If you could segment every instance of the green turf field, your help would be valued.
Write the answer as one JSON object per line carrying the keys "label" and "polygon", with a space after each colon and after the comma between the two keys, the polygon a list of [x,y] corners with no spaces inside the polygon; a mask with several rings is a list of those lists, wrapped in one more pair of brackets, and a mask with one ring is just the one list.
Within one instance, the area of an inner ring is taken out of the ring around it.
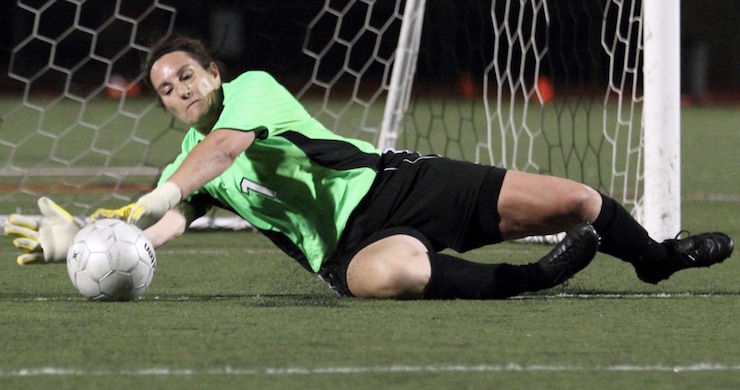
{"label": "green turf field", "polygon": [[[247,232],[198,232],[158,250],[159,268],[152,286],[142,301],[126,303],[99,303],[82,300],[69,282],[64,265],[17,267],[15,252],[7,236],[0,247],[0,330],[0,389],[149,388],[153,389],[214,388],[378,389],[469,388],[541,389],[740,389],[740,254],[710,269],[683,271],[657,287],[638,282],[630,266],[602,255],[564,287],[505,301],[476,302],[374,301],[336,298],[327,286],[277,250],[258,234]],[[740,109],[688,108],[683,111],[683,227],[692,231],[720,230],[740,239],[740,165],[736,156],[740,146]],[[548,251],[546,246],[531,244],[504,244],[465,254],[471,260],[524,262],[534,260]]]}

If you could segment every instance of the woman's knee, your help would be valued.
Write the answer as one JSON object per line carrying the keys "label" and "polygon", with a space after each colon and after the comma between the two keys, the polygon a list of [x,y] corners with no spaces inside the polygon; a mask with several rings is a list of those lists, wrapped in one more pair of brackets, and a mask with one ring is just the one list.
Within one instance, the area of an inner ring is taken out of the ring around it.
{"label": "woman's knee", "polygon": [[600,211],[602,199],[600,194],[592,188],[581,183],[573,182],[571,190],[568,190],[563,196],[567,199],[563,202],[564,212],[578,222],[588,221],[593,222],[598,215]]}
{"label": "woman's knee", "polygon": [[431,268],[425,246],[413,237],[400,235],[385,238],[370,245],[359,252],[351,261],[347,270],[347,284],[349,289],[354,296],[364,298],[420,298],[429,280],[431,273]]}

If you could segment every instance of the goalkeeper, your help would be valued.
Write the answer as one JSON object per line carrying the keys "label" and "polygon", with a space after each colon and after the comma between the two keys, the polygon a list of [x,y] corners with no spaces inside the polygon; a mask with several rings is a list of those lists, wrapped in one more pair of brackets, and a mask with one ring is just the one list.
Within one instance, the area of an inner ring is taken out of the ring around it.
{"label": "goalkeeper", "polygon": [[[308,270],[319,275],[341,295],[371,298],[498,299],[556,286],[588,265],[598,250],[630,263],[640,280],[655,284],[686,268],[711,266],[730,257],[734,242],[724,233],[709,233],[657,242],[614,200],[585,185],[570,180],[451,160],[443,157],[396,151],[380,152],[368,143],[335,135],[310,116],[295,98],[266,72],[249,71],[229,82],[222,81],[219,64],[202,42],[179,36],[158,41],[145,65],[150,84],[169,113],[192,127],[183,140],[181,154],[164,170],[158,187],[135,203],[116,210],[98,210],[91,218],[118,217],[140,226],[157,247],[183,234],[190,223],[213,207],[229,209],[240,215]],[[38,203],[48,217],[39,224],[17,215],[11,218],[8,233],[18,236],[15,244],[24,251],[19,263],[63,261],[71,235],[79,229],[70,215],[44,197]],[[440,251],[449,248],[459,252],[528,236],[567,232],[562,241],[538,261],[525,265],[473,263]]]}

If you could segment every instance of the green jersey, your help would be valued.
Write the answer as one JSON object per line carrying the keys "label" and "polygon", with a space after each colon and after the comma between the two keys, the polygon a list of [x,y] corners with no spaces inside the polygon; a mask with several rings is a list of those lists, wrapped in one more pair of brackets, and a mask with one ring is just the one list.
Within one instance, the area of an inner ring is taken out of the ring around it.
{"label": "green jersey", "polygon": [[[376,168],[381,154],[374,146],[366,142],[342,137],[332,133],[311,116],[293,96],[267,73],[259,71],[249,71],[223,86],[223,110],[212,130],[229,129],[255,132],[256,140],[225,172],[184,200],[198,204],[200,199],[208,199],[208,203],[232,210],[268,236],[287,253],[298,260],[305,267],[317,272],[323,261],[334,251],[351,214],[370,188],[376,176]],[[174,162],[165,168],[160,183],[172,175],[187,155],[205,136],[192,127],[183,139],[181,152]]]}

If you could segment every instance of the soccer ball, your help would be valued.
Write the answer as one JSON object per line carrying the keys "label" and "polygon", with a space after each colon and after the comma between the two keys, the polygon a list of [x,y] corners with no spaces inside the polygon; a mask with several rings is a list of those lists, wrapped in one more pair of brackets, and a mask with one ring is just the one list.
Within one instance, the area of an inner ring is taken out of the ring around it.
{"label": "soccer ball", "polygon": [[67,270],[73,284],[81,294],[89,299],[99,301],[127,301],[140,298],[151,284],[156,268],[156,256],[153,245],[140,228],[117,219],[99,219],[85,226],[75,235],[67,254]]}

